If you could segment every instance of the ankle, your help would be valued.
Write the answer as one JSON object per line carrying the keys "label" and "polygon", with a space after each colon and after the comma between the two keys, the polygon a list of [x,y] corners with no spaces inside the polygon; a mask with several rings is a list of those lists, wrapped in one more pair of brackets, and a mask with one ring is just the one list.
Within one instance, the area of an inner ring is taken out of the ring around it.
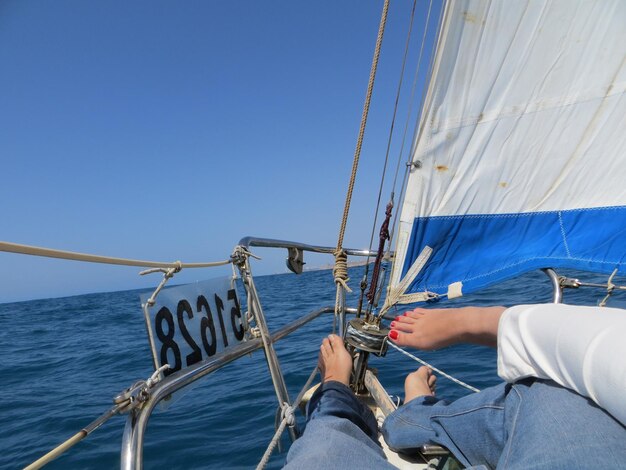
{"label": "ankle", "polygon": [[499,320],[502,313],[506,308],[499,306],[493,307],[468,307],[463,310],[461,317],[459,321],[462,337],[464,342],[489,346],[494,347],[497,345],[497,332]]}

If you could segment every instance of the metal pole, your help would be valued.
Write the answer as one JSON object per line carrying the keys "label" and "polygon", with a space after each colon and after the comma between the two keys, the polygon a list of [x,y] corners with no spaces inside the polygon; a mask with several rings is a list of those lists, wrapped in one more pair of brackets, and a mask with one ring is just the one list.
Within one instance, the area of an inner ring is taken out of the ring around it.
{"label": "metal pole", "polygon": [[[271,248],[291,248],[318,253],[332,254],[336,251],[336,247],[330,247],[311,245],[297,242],[248,236],[243,238],[239,241],[238,245],[246,249],[252,246]],[[377,253],[370,250],[349,248],[343,248],[347,255],[352,256],[375,256]]]}
{"label": "metal pole", "polygon": [[[249,258],[246,256],[243,265],[238,265],[239,270],[247,292],[248,300],[248,306],[252,313],[261,336],[262,341],[267,364],[273,383],[279,407],[285,403],[290,404],[289,396],[282,372],[269,332],[256,288],[251,273],[249,262]],[[287,429],[293,442],[297,437],[297,424]]]}
{"label": "metal pole", "polygon": [[549,277],[553,288],[552,302],[557,304],[562,302],[563,295],[563,291],[560,283],[558,274],[551,268],[545,268],[541,270]]}

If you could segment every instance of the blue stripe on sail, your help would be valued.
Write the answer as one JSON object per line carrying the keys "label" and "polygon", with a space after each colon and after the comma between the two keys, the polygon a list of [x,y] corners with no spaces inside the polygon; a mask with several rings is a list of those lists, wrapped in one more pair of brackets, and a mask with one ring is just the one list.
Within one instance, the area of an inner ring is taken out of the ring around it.
{"label": "blue stripe on sail", "polygon": [[415,219],[403,269],[403,277],[425,245],[433,248],[433,254],[424,268],[410,287],[408,292],[429,291],[445,295],[449,284],[459,281],[463,282],[463,294],[468,293],[532,270],[546,267],[561,268],[575,268],[588,271],[610,273],[616,268],[624,268],[626,261],[626,206],[513,214],[448,216],[420,218]]}

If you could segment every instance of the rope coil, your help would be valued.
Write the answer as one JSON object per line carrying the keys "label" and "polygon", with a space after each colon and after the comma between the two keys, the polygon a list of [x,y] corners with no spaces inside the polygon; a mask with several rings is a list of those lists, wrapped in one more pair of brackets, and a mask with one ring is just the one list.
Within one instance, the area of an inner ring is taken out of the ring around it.
{"label": "rope coil", "polygon": [[348,274],[347,259],[347,255],[343,249],[339,250],[334,252],[335,259],[335,264],[333,270],[333,274],[335,283],[340,285],[348,292],[352,292],[352,291],[347,284],[349,280]]}

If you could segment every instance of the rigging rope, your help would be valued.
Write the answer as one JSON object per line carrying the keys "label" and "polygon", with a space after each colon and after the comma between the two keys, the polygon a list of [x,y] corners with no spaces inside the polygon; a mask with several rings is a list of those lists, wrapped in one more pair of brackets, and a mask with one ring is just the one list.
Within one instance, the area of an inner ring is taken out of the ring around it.
{"label": "rigging rope", "polygon": [[265,468],[274,449],[278,443],[283,432],[286,426],[293,426],[295,423],[295,410],[299,405],[310,386],[318,371],[317,365],[312,372],[291,406],[284,402],[281,407],[282,420],[256,469],[261,470]]}
{"label": "rigging rope", "polygon": [[435,372],[459,385],[463,387],[476,393],[480,391],[480,390],[444,372],[410,353],[399,347],[390,341],[386,343],[401,353],[421,364],[430,368]]}
{"label": "rigging rope", "polygon": [[[407,118],[406,120],[401,144],[392,187],[395,190],[396,185],[405,144],[412,112],[414,96],[418,80],[421,67],[424,46],[429,24],[429,23],[433,0],[430,0],[424,31],[421,42],[417,65],[412,86],[407,113]],[[423,101],[424,91],[423,88],[420,100]],[[402,187],[399,194],[402,196],[403,192],[403,187]],[[411,158],[411,153],[409,153],[409,162]],[[394,228],[395,226],[395,220],[394,222]]]}
{"label": "rigging rope", "polygon": [[[412,111],[412,106],[414,93],[421,69],[424,47],[429,29],[433,0],[430,0],[424,31],[421,42],[417,67],[414,77],[413,86],[409,108],[396,170],[394,178],[393,188],[395,189],[404,147],[405,140]],[[413,133],[413,143],[409,150],[407,161],[399,194],[399,201],[403,202],[413,157],[419,137],[419,126],[427,92],[427,86],[423,86],[420,98],[420,102]],[[425,83],[430,83],[434,65],[434,58],[438,41],[439,34],[442,23],[443,13],[448,4],[444,3],[441,7],[435,32],[435,39],[433,42],[426,76]],[[391,247],[395,236],[398,219],[402,215],[399,209],[395,214],[390,234],[390,241],[388,246]],[[391,271],[394,272],[397,260],[397,256],[393,256]],[[390,279],[390,283],[394,282],[393,275]],[[396,255],[398,248],[396,244]]]}
{"label": "rigging rope", "polygon": [[[338,237],[337,247],[335,253],[335,275],[336,291],[335,316],[339,315],[343,320],[343,311],[345,300],[345,293],[348,279],[347,272],[347,260],[345,266],[345,275],[343,272],[343,258],[345,254],[343,250],[343,244],[349,211],[359,162],[364,134],[368,116],[382,42],[385,29],[389,4],[389,0],[385,0],[381,17],[375,48],[362,115],[357,142],[353,159],[352,169],[347,191],[343,214]],[[343,337],[343,329],[344,325],[342,323],[341,327],[340,336]]]}
{"label": "rigging rope", "polygon": [[[405,126],[403,136],[392,187],[395,190],[406,139],[411,114],[412,114],[414,96],[422,64],[422,60],[425,42],[429,27],[433,0],[430,0],[424,30],[422,37],[416,70],[414,77]],[[399,200],[403,201],[410,165],[413,155],[413,147],[411,147],[407,159],[407,164],[399,193]],[[424,102],[426,87],[423,87],[420,97],[420,109],[418,114],[414,131],[414,136],[417,135],[418,128],[421,115],[421,108]],[[390,235],[389,248],[392,245],[394,238],[397,221],[401,211],[399,210],[395,213]],[[392,270],[395,263],[395,257],[392,263]]]}
{"label": "rigging rope", "polygon": [[[412,8],[402,64],[395,99],[394,107],[390,126],[384,163],[379,189],[376,208],[374,215],[374,221],[372,225],[372,231],[370,241],[369,249],[371,252],[372,248],[376,226],[378,213],[380,205],[388,163],[391,146],[394,130],[399,101],[401,93],[408,53],[410,48],[410,42],[417,0],[414,0]],[[394,199],[393,190],[392,188],[391,203],[393,205]]]}
{"label": "rigging rope", "polygon": [[147,261],[104,256],[52,249],[32,246],[0,241],[0,251],[54,258],[78,261],[116,265],[161,268],[198,268],[220,266],[230,264],[231,260],[213,262],[197,263],[165,262]]}
{"label": "rigging rope", "polygon": [[367,121],[373,88],[375,79],[382,41],[385,29],[389,4],[389,0],[385,0],[381,17],[374,55],[371,67],[367,90],[356,147],[353,160],[352,170],[347,192],[337,245],[337,251],[342,249],[346,226],[355,182],[365,129]]}
{"label": "rigging rope", "polygon": [[[395,100],[393,113],[390,127],[385,157],[374,216],[369,246],[370,253],[371,252],[375,233],[378,215],[385,179],[394,129],[399,100],[401,92],[410,43],[411,34],[413,29],[414,17],[417,1],[418,0],[414,0],[410,17],[409,27],[398,85]],[[370,255],[368,255],[365,265],[364,275],[361,284],[361,294],[359,300],[358,315],[360,316],[368,276]],[[377,270],[375,265],[374,271],[372,277],[372,285],[378,284],[379,267]],[[371,305],[375,294],[370,297],[370,293],[375,290],[370,287],[367,297]],[[393,207],[394,201],[393,186],[389,204]],[[378,266],[381,261],[377,261]],[[376,280],[373,279],[376,275]],[[381,249],[379,246],[379,253]]]}

